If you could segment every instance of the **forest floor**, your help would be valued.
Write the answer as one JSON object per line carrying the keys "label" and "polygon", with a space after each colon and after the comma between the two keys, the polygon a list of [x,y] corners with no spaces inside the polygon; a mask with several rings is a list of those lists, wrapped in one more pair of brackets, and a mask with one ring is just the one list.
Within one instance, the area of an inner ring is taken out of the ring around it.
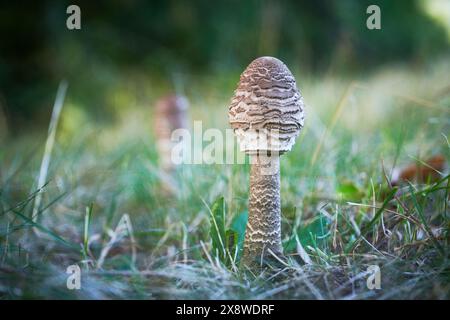
{"label": "forest floor", "polygon": [[[450,126],[450,65],[448,59],[425,67],[390,66],[364,76],[340,78],[330,75],[315,79],[295,74],[306,104],[305,126],[292,151],[281,158],[282,231],[284,250],[290,261],[276,274],[251,274],[237,268],[240,252],[230,249],[231,259],[224,259],[212,251],[212,241],[217,235],[211,227],[212,218],[225,217],[221,230],[232,230],[240,242],[244,233],[247,211],[249,164],[182,165],[170,176],[160,171],[152,130],[152,109],[143,105],[124,108],[114,124],[100,124],[91,119],[70,100],[70,83],[67,102],[63,107],[45,186],[40,194],[36,188],[48,132],[28,133],[3,141],[0,153],[0,299],[38,298],[81,299],[248,299],[450,299],[450,251],[449,176],[446,166],[441,164],[450,160],[449,130]],[[191,101],[190,120],[201,120],[203,128],[227,129],[227,108],[239,75],[235,75],[224,88],[211,79],[185,92]],[[412,179],[392,185],[393,172],[409,165],[430,167],[431,179]],[[68,290],[66,268],[77,264],[81,270],[81,290]],[[367,285],[372,266],[380,267],[381,289],[370,290]],[[42,197],[36,219],[30,219],[39,193]],[[432,157],[443,158],[438,167],[425,164]]]}

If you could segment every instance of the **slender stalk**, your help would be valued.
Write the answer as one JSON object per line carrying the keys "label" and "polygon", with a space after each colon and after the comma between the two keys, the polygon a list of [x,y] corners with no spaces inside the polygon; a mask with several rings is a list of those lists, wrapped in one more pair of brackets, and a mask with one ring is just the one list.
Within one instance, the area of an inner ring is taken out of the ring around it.
{"label": "slender stalk", "polygon": [[281,223],[280,200],[280,166],[279,155],[273,155],[260,154],[251,156],[250,188],[249,203],[249,213],[245,238],[243,255],[241,264],[250,268],[263,265],[268,262],[272,262],[276,260],[273,256],[274,253],[277,257],[283,257],[281,241]]}

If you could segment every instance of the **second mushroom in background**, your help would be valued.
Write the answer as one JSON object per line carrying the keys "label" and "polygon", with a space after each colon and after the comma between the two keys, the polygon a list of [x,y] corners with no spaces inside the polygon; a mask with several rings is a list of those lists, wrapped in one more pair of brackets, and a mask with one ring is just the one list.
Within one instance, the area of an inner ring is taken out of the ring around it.
{"label": "second mushroom in background", "polygon": [[229,109],[229,120],[237,138],[241,150],[250,156],[251,169],[250,176],[249,213],[241,265],[250,268],[261,267],[284,260],[281,239],[280,165],[279,156],[284,153],[290,151],[304,123],[303,99],[296,85],[295,78],[283,62],[273,57],[262,57],[253,61],[242,74]]}
{"label": "second mushroom in background", "polygon": [[168,172],[172,171],[175,167],[171,157],[172,149],[175,143],[171,139],[172,133],[174,130],[182,128],[187,129],[188,127],[188,112],[189,103],[186,97],[178,95],[169,95],[157,100],[154,121],[154,129],[158,153],[160,166],[164,171]]}

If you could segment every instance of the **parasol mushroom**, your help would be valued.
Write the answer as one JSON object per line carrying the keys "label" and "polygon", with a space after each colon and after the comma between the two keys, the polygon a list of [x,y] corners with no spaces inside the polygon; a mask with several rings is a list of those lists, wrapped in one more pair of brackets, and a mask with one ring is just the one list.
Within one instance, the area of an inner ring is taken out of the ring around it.
{"label": "parasol mushroom", "polygon": [[250,177],[249,212],[242,259],[241,264],[250,268],[266,265],[277,260],[283,260],[281,240],[280,165],[279,156],[284,153],[290,151],[304,123],[303,99],[296,85],[295,78],[283,62],[273,57],[260,57],[252,62],[241,75],[240,79],[229,109],[229,120],[236,136],[241,150],[250,156]]}

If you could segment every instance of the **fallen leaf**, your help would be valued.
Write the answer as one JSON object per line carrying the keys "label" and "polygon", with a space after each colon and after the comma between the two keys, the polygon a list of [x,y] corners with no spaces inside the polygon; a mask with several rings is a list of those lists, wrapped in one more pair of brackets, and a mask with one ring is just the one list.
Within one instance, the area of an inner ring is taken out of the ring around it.
{"label": "fallen leaf", "polygon": [[417,182],[421,183],[430,182],[434,182],[438,180],[442,177],[442,173],[446,167],[446,161],[443,155],[436,155],[431,158],[423,162],[412,164],[400,169],[394,169],[391,181],[392,185],[399,185],[407,181],[412,182]]}

